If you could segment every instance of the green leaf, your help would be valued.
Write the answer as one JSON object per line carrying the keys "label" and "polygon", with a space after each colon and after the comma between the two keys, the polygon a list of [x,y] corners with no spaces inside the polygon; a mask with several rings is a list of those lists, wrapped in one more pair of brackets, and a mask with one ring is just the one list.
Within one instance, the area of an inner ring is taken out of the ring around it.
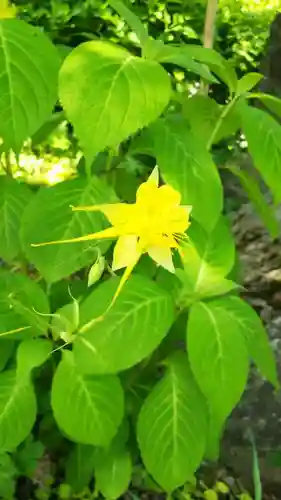
{"label": "green leaf", "polygon": [[237,95],[241,95],[245,94],[257,85],[264,77],[265,76],[259,73],[247,73],[238,81],[237,86],[236,93]]}
{"label": "green leaf", "polygon": [[16,480],[18,473],[17,469],[12,458],[9,454],[5,453],[1,453],[0,456],[0,495],[2,499],[9,500],[13,500],[15,496]]}
{"label": "green leaf", "polygon": [[182,282],[184,287],[183,293],[186,302],[191,302],[197,299],[209,297],[220,293],[224,293],[232,289],[232,282],[224,279],[229,273],[233,267],[235,262],[235,244],[229,227],[225,219],[221,217],[213,230],[209,233],[205,232],[202,227],[193,222],[188,231],[188,241],[183,245],[181,250],[184,269],[175,271],[178,277]]}
{"label": "green leaf", "polygon": [[6,150],[11,148],[18,154],[25,139],[32,135],[48,118],[57,99],[57,84],[60,59],[56,49],[40,29],[17,19],[6,19],[0,21],[0,89],[1,96],[0,107],[0,135],[4,141]]}
{"label": "green leaf", "polygon": [[66,462],[66,469],[65,471],[66,475],[65,477],[66,483],[70,485],[74,493],[81,493],[88,485],[90,481],[93,476],[94,470],[95,457],[96,449],[94,446],[81,444],[76,444],[74,448]]}
{"label": "green leaf", "polygon": [[[197,136],[207,145],[212,135],[214,129],[218,121],[221,117],[224,107],[219,105],[216,101],[207,96],[204,96],[200,94],[195,95],[187,98],[183,98],[182,104],[184,117],[188,120],[190,128],[195,136]],[[239,129],[240,123],[236,107],[234,106],[230,112],[226,116],[223,120],[222,124],[215,137],[212,143],[216,144],[224,138],[231,136]]]}
{"label": "green leaf", "polygon": [[235,165],[227,165],[226,168],[232,172],[239,180],[242,186],[247,194],[255,209],[273,239],[277,238],[279,236],[280,230],[279,224],[275,214],[274,208],[268,204],[261,192],[260,187],[256,179],[248,174],[245,170],[241,170],[239,166]]}
{"label": "green leaf", "polygon": [[41,335],[47,332],[49,321],[48,315],[49,311],[49,306],[47,297],[42,288],[36,283],[24,275],[17,274],[13,274],[9,271],[0,271],[0,311],[1,329],[0,333],[22,327],[28,326],[29,328],[17,334],[10,335],[8,339],[24,339],[36,335]]}
{"label": "green leaf", "polygon": [[259,93],[251,93],[253,94],[248,94],[246,97],[249,99],[259,99],[259,101],[263,104],[273,113],[280,118],[281,114],[281,99],[278,98],[269,94]]}
{"label": "green leaf", "polygon": [[32,146],[35,147],[42,143],[44,141],[48,139],[48,138],[57,128],[66,118],[65,119],[65,114],[62,112],[58,112],[53,114],[48,118],[48,119],[33,135],[31,139],[32,141]]}
{"label": "green leaf", "polygon": [[255,166],[259,171],[265,182],[271,190],[277,204],[281,201],[281,183],[276,181],[281,177],[281,126],[270,115],[259,109],[247,106],[241,107],[242,127],[248,143],[249,151],[253,159]]}
{"label": "green leaf", "polygon": [[11,370],[0,373],[0,451],[12,451],[29,435],[36,419],[36,399],[33,388],[29,382],[18,380],[15,370]]}
{"label": "green leaf", "polygon": [[20,237],[20,229],[22,214],[25,208],[31,199],[32,194],[26,185],[21,184],[7,176],[1,176],[0,185],[0,256],[10,263],[14,258],[18,256],[21,250]]}
{"label": "green leaf", "polygon": [[130,454],[123,443],[123,445],[113,440],[111,444],[108,448],[97,450],[96,455],[95,474],[96,488],[106,499],[114,500],[120,497],[127,491],[131,480],[132,470],[132,462]]}
{"label": "green leaf", "polygon": [[190,310],[187,333],[187,349],[192,371],[201,390],[207,399],[213,413],[220,419],[226,418],[238,402],[244,390],[247,381],[249,366],[248,352],[245,340],[241,332],[238,318],[230,316],[224,306],[226,299],[219,299],[205,303],[201,302],[193,305]]}
{"label": "green leaf", "polygon": [[148,39],[148,34],[147,29],[141,22],[137,15],[136,15],[129,9],[126,6],[122,1],[118,0],[109,0],[108,2],[111,7],[118,12],[119,15],[125,20],[128,25],[137,36],[142,47],[144,47]]}
{"label": "green leaf", "polygon": [[154,150],[161,173],[165,181],[181,193],[182,197],[182,204],[192,205],[192,216],[207,230],[211,230],[217,222],[223,205],[223,193],[220,178],[211,156],[204,147],[204,144],[188,130],[188,126],[185,120],[180,117],[172,117],[159,120],[149,128],[149,132],[152,136],[154,140]]}
{"label": "green leaf", "polygon": [[[168,332],[174,318],[174,306],[171,296],[146,277],[134,275],[130,278],[111,310],[105,315],[102,321],[91,322],[105,312],[112,299],[118,283],[117,279],[111,279],[97,287],[81,305],[80,312],[81,327],[86,332],[77,334],[74,345],[74,352],[75,360],[81,372],[94,374],[115,373],[130,368],[152,353]],[[90,322],[89,327],[85,327]]]}
{"label": "green leaf", "polygon": [[123,417],[124,409],[124,396],[122,387],[118,378],[113,375],[99,377],[91,376],[83,376],[80,372],[78,367],[74,364],[72,353],[68,351],[64,351],[64,356],[58,367],[53,380],[51,402],[55,418],[60,428],[70,439],[83,444],[90,444],[98,446],[106,446],[115,435]]}
{"label": "green leaf", "polygon": [[265,329],[260,318],[251,306],[243,300],[237,297],[229,297],[221,300],[220,304],[223,309],[225,314],[229,317],[229,321],[236,321],[239,328],[246,341],[250,358],[254,361],[262,376],[266,378],[270,382],[278,389],[280,384],[279,383],[274,355]]}
{"label": "green leaf", "polygon": [[41,366],[48,358],[52,351],[52,344],[50,341],[43,339],[31,339],[29,340],[25,340],[19,344],[17,351],[17,374],[18,378],[22,380],[26,378],[28,379],[32,370],[36,367]]}
{"label": "green leaf", "polygon": [[13,352],[15,347],[15,343],[11,340],[1,339],[0,342],[0,371],[2,371],[5,367]]}
{"label": "green leaf", "polygon": [[[31,243],[41,243],[50,241],[74,238],[103,230],[106,226],[104,217],[99,213],[73,212],[70,206],[102,204],[116,201],[116,197],[110,187],[94,176],[90,182],[83,178],[64,182],[50,188],[42,187],[25,210],[22,223],[22,239],[24,250],[29,261],[33,263],[48,282],[53,283],[75,272],[96,260],[97,255],[96,240],[86,242],[69,244],[57,244],[44,247],[32,247]],[[103,242],[100,247],[104,251],[109,247],[109,242]]]}
{"label": "green leaf", "polygon": [[43,456],[45,449],[44,445],[39,441],[34,441],[32,435],[29,435],[25,442],[18,449],[14,458],[18,469],[21,474],[30,478],[30,479],[34,478],[34,474],[39,465],[39,461]]}
{"label": "green leaf", "polygon": [[199,466],[202,460],[205,447],[207,431],[207,405],[194,380],[186,356],[182,353],[178,353],[169,360],[166,374],[160,382],[158,382],[147,398],[140,412],[137,429],[137,435],[142,458],[146,468],[152,476],[166,491],[171,492],[188,481]]}
{"label": "green leaf", "polygon": [[192,58],[200,62],[208,65],[212,67],[220,67],[222,70],[225,66],[226,61],[224,59],[219,53],[212,49],[206,48],[202,46],[193,44],[187,45],[182,45],[182,52],[187,56]]}
{"label": "green leaf", "polygon": [[176,65],[182,67],[188,71],[198,75],[204,79],[213,83],[218,83],[217,79],[213,76],[207,67],[201,63],[199,63],[187,54],[184,48],[180,46],[165,45],[161,40],[150,40],[150,47],[147,47],[146,53],[154,60],[160,63],[171,63]]}
{"label": "green leaf", "polygon": [[84,43],[72,51],[63,64],[60,76],[60,97],[69,119],[73,124],[89,167],[98,152],[102,151],[107,147],[117,147],[120,143],[138,130],[157,118],[162,112],[169,102],[171,94],[171,88],[169,76],[158,63],[133,56],[123,48],[103,41],[93,41]]}

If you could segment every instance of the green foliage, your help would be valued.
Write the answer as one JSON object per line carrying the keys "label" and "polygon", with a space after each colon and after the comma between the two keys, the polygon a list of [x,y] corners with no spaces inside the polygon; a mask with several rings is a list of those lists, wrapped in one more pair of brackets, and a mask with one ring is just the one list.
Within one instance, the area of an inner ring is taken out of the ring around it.
{"label": "green foliage", "polygon": [[[264,110],[254,108],[248,103],[257,98],[272,112],[280,115],[280,99],[252,92],[261,75],[249,72],[241,78],[220,53],[186,43],[189,26],[176,37],[175,22],[182,26],[185,14],[168,13],[171,5],[149,2],[150,23],[134,1],[134,12],[119,0],[110,0],[110,9],[103,1],[94,7],[122,33],[81,42],[75,49],[64,48],[63,58],[44,33],[19,19],[1,19],[0,84],[2,95],[0,106],[3,174],[0,178],[0,255],[3,260],[0,281],[0,496],[12,500],[18,475],[34,478],[48,456],[57,453],[60,477],[53,477],[50,465],[42,481],[43,489],[35,494],[41,500],[52,494],[59,478],[58,498],[119,498],[138,477],[139,483],[171,493],[189,483],[205,458],[217,458],[225,422],[244,392],[251,360],[276,389],[280,388],[273,353],[260,317],[239,296],[239,283],[234,282],[235,244],[223,210],[223,187],[213,147],[232,138],[242,125],[254,163],[278,202],[280,198],[280,124]],[[72,179],[53,186],[29,187],[17,179],[9,158],[18,159],[25,140],[38,149],[65,116],[69,121],[71,153],[79,163]],[[173,78],[174,65],[206,82],[222,81],[228,98],[225,104],[200,92],[192,97]],[[251,177],[230,167],[240,180],[274,237],[277,233],[276,221]],[[52,2],[53,28],[60,15],[69,22],[73,15],[69,4]],[[157,7],[166,25],[162,39],[156,38],[152,28]],[[91,11],[90,2],[78,3],[78,13]],[[61,108],[52,109],[56,104],[58,82]],[[117,239],[113,252],[110,245]]]}
{"label": "green foliage", "polygon": [[0,90],[2,95],[0,119],[1,123],[0,132],[6,150],[12,148],[15,152],[19,153],[24,141],[38,129],[50,115],[57,98],[57,83],[60,60],[55,48],[44,34],[37,28],[33,27],[22,21],[14,19],[2,19],[0,23],[0,38],[1,42],[0,59]]}

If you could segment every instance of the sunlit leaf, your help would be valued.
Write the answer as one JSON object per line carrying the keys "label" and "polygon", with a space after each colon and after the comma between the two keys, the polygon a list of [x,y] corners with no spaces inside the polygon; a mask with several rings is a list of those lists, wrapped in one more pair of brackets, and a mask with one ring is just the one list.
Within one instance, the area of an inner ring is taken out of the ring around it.
{"label": "sunlit leaf", "polygon": [[[78,211],[72,211],[71,206],[100,204],[116,201],[116,197],[110,187],[94,176],[90,182],[82,178],[64,182],[50,188],[42,187],[34,197],[24,212],[22,224],[22,241],[24,249],[29,261],[33,263],[48,282],[56,282],[82,268],[96,260],[97,254],[96,246],[99,242],[94,240],[81,243],[61,244],[39,247],[32,247],[32,243],[42,243],[56,240],[69,239],[89,234],[104,229],[107,224],[105,218],[98,212],[93,213]],[[99,247],[104,251],[109,247],[109,242],[103,242]]]}
{"label": "sunlit leaf", "polygon": [[17,256],[18,256],[21,250],[20,235],[20,230],[21,220],[24,209],[28,204],[32,197],[32,193],[25,184],[21,184],[7,176],[1,176],[0,185],[0,256],[7,261],[10,262]]}
{"label": "sunlit leaf", "polygon": [[123,48],[104,41],[93,41],[80,44],[65,60],[60,75],[60,97],[68,117],[73,124],[88,164],[90,166],[96,154],[108,147],[116,147],[122,141],[138,130],[157,118],[162,112],[170,100],[171,88],[169,77],[165,71],[158,63],[133,56]]}
{"label": "sunlit leaf", "polygon": [[149,279],[142,276],[133,276],[128,281],[110,312],[106,313],[102,321],[95,322],[94,320],[105,312],[112,299],[118,283],[117,279],[112,279],[102,284],[87,297],[80,307],[80,328],[85,329],[84,333],[78,333],[74,345],[74,354],[77,365],[82,372],[95,374],[114,373],[127,369],[136,364],[153,352],[167,334],[174,319],[174,306],[171,296]]}
{"label": "sunlit leaf", "polygon": [[24,140],[34,133],[47,119],[50,115],[57,98],[57,84],[60,59],[56,49],[40,29],[17,19],[5,19],[0,21],[0,91],[1,95],[0,106],[0,135],[3,139],[6,149],[12,148],[16,152],[20,151]]}
{"label": "sunlit leaf", "polygon": [[64,351],[64,356],[58,367],[53,380],[51,402],[55,418],[59,426],[66,435],[74,441],[84,444],[90,444],[98,446],[107,446],[115,434],[123,418],[124,406],[124,400],[123,389],[117,376],[111,375],[99,377],[93,376],[83,376],[73,361],[72,353],[68,351]]}

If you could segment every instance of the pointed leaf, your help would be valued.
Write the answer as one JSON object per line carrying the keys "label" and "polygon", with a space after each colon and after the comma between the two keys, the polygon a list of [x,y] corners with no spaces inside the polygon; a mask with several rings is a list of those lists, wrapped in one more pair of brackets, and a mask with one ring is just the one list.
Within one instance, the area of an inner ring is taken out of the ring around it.
{"label": "pointed leaf", "polygon": [[171,63],[176,65],[182,67],[188,71],[200,76],[206,80],[214,83],[218,83],[218,80],[214,77],[206,66],[196,61],[191,57],[188,56],[188,55],[182,46],[178,46],[166,45],[160,40],[150,40],[150,46],[146,48],[146,56],[149,57],[150,56],[154,60],[160,63]]}
{"label": "pointed leaf", "polygon": [[118,0],[109,0],[109,4],[113,9],[117,11],[120,16],[125,20],[128,25],[137,36],[142,47],[144,47],[148,39],[148,34],[147,29],[141,22],[138,16],[136,15],[129,9],[126,6],[122,1]]}
{"label": "pointed leaf", "polygon": [[32,197],[32,193],[25,184],[21,184],[7,176],[1,176],[0,185],[0,256],[7,261],[10,262],[16,257],[17,257],[21,250],[20,237],[20,227],[23,210],[28,204]]}
{"label": "pointed leaf", "polygon": [[135,132],[157,118],[169,102],[171,94],[171,87],[169,77],[165,71],[158,63],[133,56],[122,48],[104,41],[93,41],[84,43],[75,49],[65,60],[60,75],[60,97],[68,117],[73,124],[88,164],[90,165],[96,154],[108,147],[116,147],[121,142]]}
{"label": "pointed leaf", "polygon": [[29,382],[19,380],[15,371],[11,370],[0,373],[0,451],[12,451],[28,436],[34,424],[36,416],[36,400],[33,388]]}
{"label": "pointed leaf", "polygon": [[112,444],[107,448],[97,450],[96,454],[95,477],[97,490],[100,491],[105,498],[114,500],[120,497],[127,491],[131,480],[132,470],[132,462],[130,454],[123,443],[123,445],[113,440]]}
{"label": "pointed leaf", "polygon": [[[107,313],[101,321],[91,323],[85,332],[77,335],[74,345],[74,354],[77,365],[82,372],[95,374],[114,373],[130,368],[152,353],[168,332],[174,318],[174,306],[171,296],[146,277],[136,275],[130,278],[111,310]],[[119,280],[111,279],[101,285],[89,295],[87,299],[81,304],[80,315],[82,327],[104,313],[111,301]]]}
{"label": "pointed leaf", "polygon": [[222,216],[213,230],[209,233],[205,232],[199,225],[193,222],[188,232],[188,241],[182,246],[181,255],[184,269],[177,269],[176,274],[183,284],[182,297],[182,301],[187,305],[195,300],[222,294],[226,293],[238,286],[232,281],[225,279],[233,267],[235,262],[235,244],[226,220]]}
{"label": "pointed leaf", "polygon": [[188,321],[187,342],[187,350],[192,370],[200,388],[207,399],[214,414],[221,418],[226,418],[238,402],[244,390],[248,376],[249,364],[247,346],[240,329],[238,318],[230,316],[224,307],[225,298],[203,303],[197,303],[191,307]]}
{"label": "pointed leaf", "polygon": [[[188,124],[180,117],[172,117],[159,120],[149,128],[149,132],[152,136],[154,140],[154,150],[157,161],[165,181],[179,191],[182,196],[182,204],[193,205],[192,216],[207,230],[211,230],[217,222],[222,208],[223,202],[222,187],[219,175],[210,155],[204,147],[201,141],[194,136],[188,129]],[[173,168],[175,164],[178,168]]]}
{"label": "pointed leaf", "polygon": [[166,491],[170,492],[182,485],[190,479],[202,461],[206,441],[207,429],[207,408],[206,403],[195,382],[185,355],[181,353],[174,356],[169,360],[166,375],[156,385],[145,401],[140,413],[137,428],[137,436],[144,465],[152,476]]}
{"label": "pointed leaf", "polygon": [[280,233],[280,227],[277,219],[275,213],[273,206],[269,205],[262,193],[260,189],[260,185],[254,177],[249,175],[245,170],[241,170],[239,166],[235,165],[227,165],[227,169],[231,171],[239,180],[255,209],[258,215],[261,219],[273,239],[277,238]]}
{"label": "pointed leaf", "polygon": [[[102,181],[94,177],[90,182],[83,178],[64,182],[50,188],[42,187],[25,210],[22,223],[22,239],[24,250],[30,262],[34,264],[46,280],[50,283],[58,281],[96,260],[97,256],[96,240],[88,241],[81,243],[59,244],[43,247],[32,247],[31,243],[41,243],[55,240],[70,239],[99,231],[106,227],[105,218],[98,212],[91,214],[79,211],[73,212],[70,206],[102,204],[117,201],[113,191]],[[105,251],[109,245],[108,241],[102,243],[101,248]]]}
{"label": "pointed leaf", "polygon": [[37,367],[43,364],[47,359],[51,353],[52,349],[52,344],[50,341],[43,339],[32,339],[28,340],[25,340],[19,344],[17,351],[17,375],[20,380],[28,379],[33,368]]}
{"label": "pointed leaf", "polygon": [[247,73],[238,81],[237,86],[236,93],[237,95],[241,95],[246,93],[254,88],[264,77],[262,74],[258,73]]}
{"label": "pointed leaf", "polygon": [[66,478],[65,476],[66,483],[70,485],[73,492],[76,493],[80,493],[88,486],[90,481],[93,476],[94,472],[94,468],[96,448],[90,445],[76,444],[66,463]]}
{"label": "pointed leaf", "polygon": [[20,339],[30,338],[30,336],[43,334],[47,332],[49,321],[48,315],[49,311],[49,306],[47,297],[43,290],[38,284],[27,277],[19,274],[13,274],[9,271],[0,271],[0,311],[1,329],[0,333],[22,327],[28,326],[29,328],[17,334],[9,335],[9,339],[15,338]]}
{"label": "pointed leaf", "polygon": [[17,19],[5,19],[0,21],[0,92],[1,96],[0,105],[0,136],[3,138],[6,150],[10,149],[19,152],[25,139],[34,133],[48,118],[57,99],[57,84],[60,59],[56,49],[40,29]]}
{"label": "pointed leaf", "polygon": [[[183,108],[183,114],[186,118],[193,133],[202,139],[206,145],[207,145],[213,133],[214,129],[224,110],[224,106],[220,106],[216,101],[207,96],[204,96],[200,94],[195,95],[187,98],[183,98],[182,104]],[[223,120],[222,124],[217,133],[212,143],[215,144],[225,138],[233,135],[239,129],[240,125],[239,115],[235,106],[230,111]]]}
{"label": "pointed leaf", "polygon": [[281,125],[273,118],[262,110],[247,106],[243,106],[241,109],[242,123],[243,131],[248,142],[249,151],[253,159],[255,166],[259,171],[265,182],[271,190],[275,199],[276,203],[281,202],[281,183],[277,180],[281,178]]}
{"label": "pointed leaf", "polygon": [[58,367],[53,380],[51,402],[55,418],[59,426],[66,434],[70,439],[83,444],[90,444],[98,446],[106,446],[115,435],[123,417],[124,409],[124,396],[122,387],[119,380],[116,376],[110,375],[101,377],[89,376],[83,376],[80,372],[78,368],[74,363],[72,355],[69,351],[64,351],[64,356]]}
{"label": "pointed leaf", "polygon": [[260,318],[251,306],[243,300],[237,297],[229,297],[227,298],[221,299],[220,303],[228,317],[230,321],[236,320],[239,325],[242,334],[246,341],[250,358],[254,361],[262,376],[266,378],[270,382],[278,389],[279,387],[279,383],[274,355],[265,329]]}

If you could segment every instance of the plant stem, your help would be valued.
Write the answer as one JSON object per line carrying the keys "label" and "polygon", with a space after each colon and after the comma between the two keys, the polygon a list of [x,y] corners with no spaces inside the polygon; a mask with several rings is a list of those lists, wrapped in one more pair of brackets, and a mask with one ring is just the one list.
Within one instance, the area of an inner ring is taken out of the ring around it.
{"label": "plant stem", "polygon": [[222,125],[224,120],[230,112],[235,104],[236,104],[238,98],[236,95],[224,108],[219,119],[218,120],[209,140],[207,144],[207,149],[209,152],[211,148],[216,136]]}
{"label": "plant stem", "polygon": [[[208,0],[207,8],[206,12],[204,30],[204,34],[203,43],[204,47],[208,49],[212,49],[214,45],[216,17],[218,8],[218,0]],[[202,93],[208,94],[209,86],[202,81],[201,86]]]}

